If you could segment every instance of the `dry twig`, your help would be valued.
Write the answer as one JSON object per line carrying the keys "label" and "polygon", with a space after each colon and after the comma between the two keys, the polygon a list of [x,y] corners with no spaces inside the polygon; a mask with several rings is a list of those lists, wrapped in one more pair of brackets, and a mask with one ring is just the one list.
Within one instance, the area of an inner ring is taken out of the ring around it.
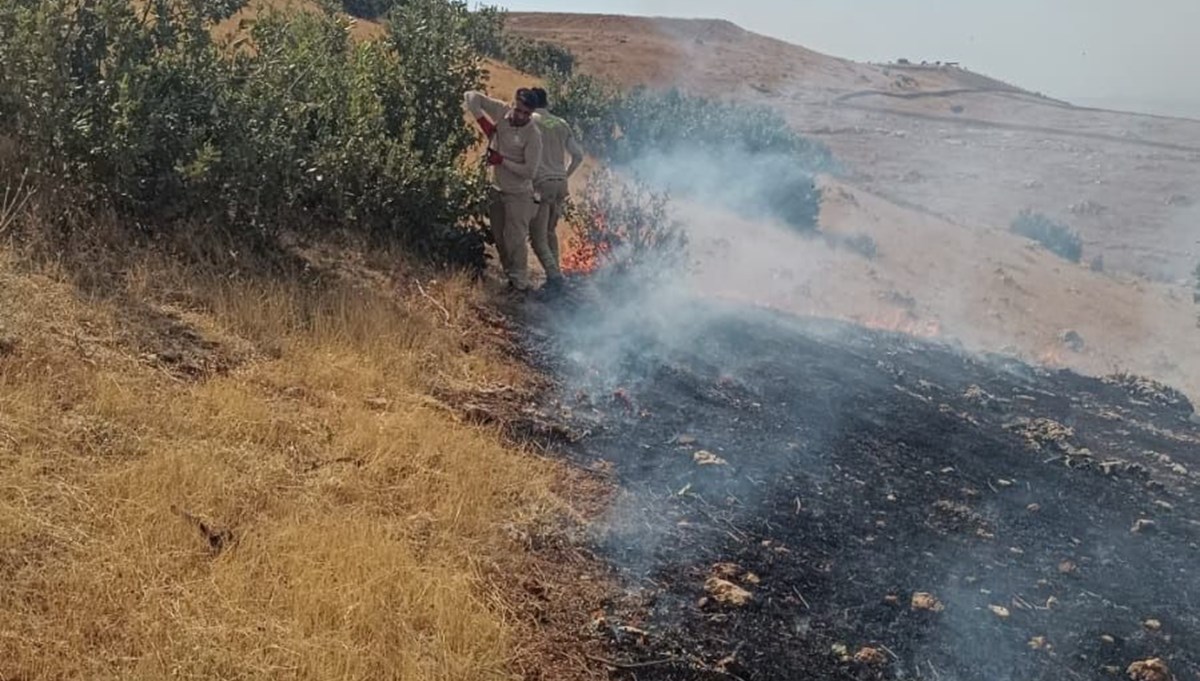
{"label": "dry twig", "polygon": [[441,311],[445,318],[445,322],[449,325],[451,322],[451,315],[447,308],[440,302],[427,293],[425,289],[419,280],[414,280],[421,295],[432,303]]}
{"label": "dry twig", "polygon": [[584,655],[588,660],[605,665],[614,669],[623,670],[629,670],[646,668],[679,662],[681,660],[675,657],[658,659],[637,663],[627,663],[610,660],[590,655]]}

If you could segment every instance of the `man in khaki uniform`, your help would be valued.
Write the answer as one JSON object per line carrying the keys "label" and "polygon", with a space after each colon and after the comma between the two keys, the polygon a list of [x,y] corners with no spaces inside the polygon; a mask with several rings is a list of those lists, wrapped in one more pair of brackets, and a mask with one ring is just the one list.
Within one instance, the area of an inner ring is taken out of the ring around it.
{"label": "man in khaki uniform", "polygon": [[530,225],[536,211],[533,182],[542,156],[542,135],[537,125],[530,125],[537,100],[531,91],[523,88],[518,90],[511,105],[476,91],[465,92],[465,105],[489,138],[487,162],[492,169],[492,189],[489,213],[491,231],[496,243],[502,267],[508,279],[510,288],[520,292],[529,291],[528,248]]}
{"label": "man in khaki uniform", "polygon": [[[559,240],[556,229],[569,191],[568,180],[577,171],[584,159],[584,152],[571,126],[565,121],[549,112],[547,93],[543,88],[532,88],[537,106],[533,118],[542,133],[543,147],[541,161],[536,173],[534,183],[535,192],[541,198],[530,231],[532,247],[542,265],[547,277],[546,288],[553,290],[561,287],[563,280],[560,264]],[[569,167],[564,160],[568,153],[571,159]]]}

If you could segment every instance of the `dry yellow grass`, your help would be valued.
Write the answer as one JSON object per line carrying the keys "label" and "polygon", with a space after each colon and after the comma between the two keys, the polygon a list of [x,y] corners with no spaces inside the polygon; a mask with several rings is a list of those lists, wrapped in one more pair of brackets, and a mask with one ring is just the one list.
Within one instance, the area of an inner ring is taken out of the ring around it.
{"label": "dry yellow grass", "polygon": [[[511,381],[521,371],[485,353],[460,350],[473,289],[464,281],[443,282],[435,291],[454,323],[424,299],[405,303],[379,290],[341,288],[318,294],[295,283],[226,283],[159,263],[145,265],[126,279],[129,300],[177,300],[178,314],[205,337],[250,348],[249,359],[229,373],[190,383],[148,363],[120,339],[129,332],[117,301],[84,301],[60,276],[19,272],[4,255],[0,268],[0,335],[17,340],[17,351],[0,357],[0,679],[504,679],[513,677],[514,630],[483,575],[520,567],[519,529],[557,513],[551,464],[503,446],[495,434],[459,423],[427,395],[432,385],[478,385]],[[205,522],[217,551],[188,515]]]}

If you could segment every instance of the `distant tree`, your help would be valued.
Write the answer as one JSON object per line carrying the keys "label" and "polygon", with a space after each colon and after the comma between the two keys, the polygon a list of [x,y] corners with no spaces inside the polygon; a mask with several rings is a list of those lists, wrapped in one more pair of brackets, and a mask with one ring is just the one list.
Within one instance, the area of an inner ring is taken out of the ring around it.
{"label": "distant tree", "polygon": [[1010,229],[1015,233],[1038,242],[1057,255],[1073,262],[1079,262],[1082,256],[1082,241],[1078,234],[1069,229],[1066,225],[1055,221],[1043,214],[1027,210],[1022,211],[1012,223]]}
{"label": "distant tree", "polygon": [[1198,264],[1194,273],[1195,285],[1194,302],[1200,305],[1200,264]]}

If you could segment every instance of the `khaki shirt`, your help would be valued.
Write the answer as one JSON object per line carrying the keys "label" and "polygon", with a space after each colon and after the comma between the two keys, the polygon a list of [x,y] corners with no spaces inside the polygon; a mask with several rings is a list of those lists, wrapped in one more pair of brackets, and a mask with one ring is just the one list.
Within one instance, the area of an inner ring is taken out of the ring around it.
{"label": "khaki shirt", "polygon": [[[555,116],[545,109],[538,109],[532,117],[542,133],[543,149],[540,164],[534,181],[553,180],[566,180],[573,169],[584,156],[584,151],[570,125],[563,119]],[[569,153],[572,159],[572,168],[566,167],[565,156]]]}
{"label": "khaki shirt", "polygon": [[520,127],[512,125],[508,116],[511,110],[508,104],[475,91],[465,93],[465,104],[468,111],[476,118],[485,113],[495,123],[497,130],[490,145],[505,157],[501,165],[492,167],[493,186],[505,193],[533,195],[533,182],[540,164],[543,150],[542,133],[534,121]]}

